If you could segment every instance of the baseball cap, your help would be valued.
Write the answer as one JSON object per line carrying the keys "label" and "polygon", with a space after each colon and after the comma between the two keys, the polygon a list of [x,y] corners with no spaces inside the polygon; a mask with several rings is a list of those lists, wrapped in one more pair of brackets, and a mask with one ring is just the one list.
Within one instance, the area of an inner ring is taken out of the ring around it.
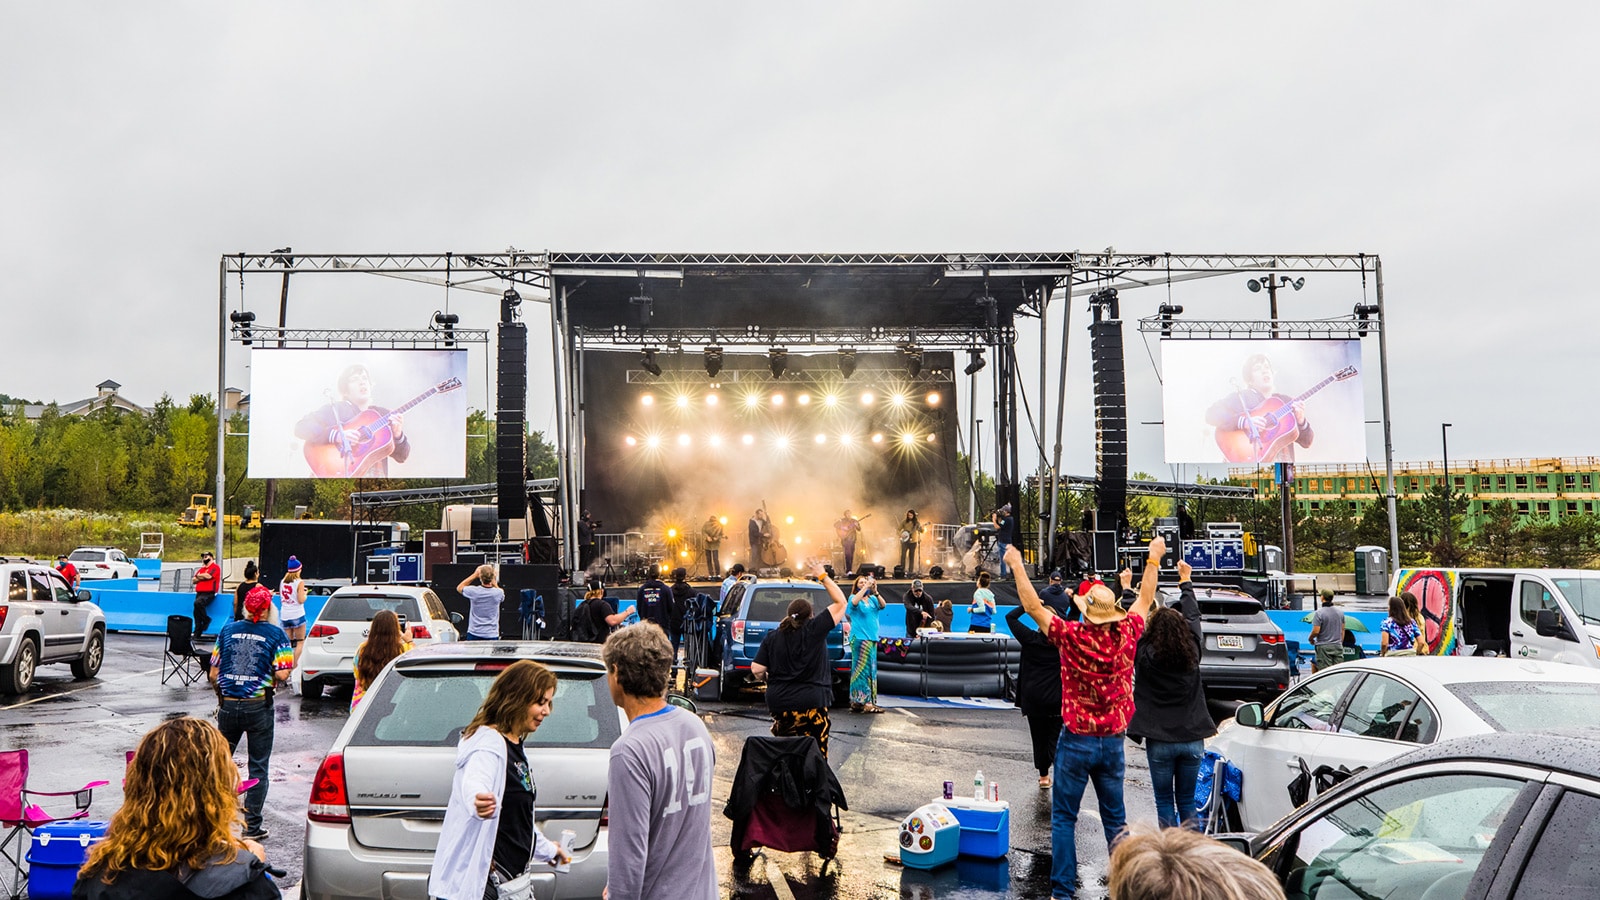
{"label": "baseball cap", "polygon": [[1053,581],[1058,581],[1062,580],[1063,576],[1062,570],[1058,568],[1051,571],[1048,578]]}
{"label": "baseball cap", "polygon": [[263,618],[265,613],[270,609],[272,593],[270,589],[262,585],[258,585],[247,592],[244,607],[251,619],[256,620]]}
{"label": "baseball cap", "polygon": [[201,555],[201,559],[209,559],[214,558],[213,552],[209,551],[203,551]]}
{"label": "baseball cap", "polygon": [[1334,599],[1335,594],[1333,590],[1329,589],[1322,589],[1320,592],[1321,599],[1328,601]]}
{"label": "baseball cap", "polygon": [[913,580],[911,583],[911,589],[921,589],[923,586],[923,582],[920,580]]}

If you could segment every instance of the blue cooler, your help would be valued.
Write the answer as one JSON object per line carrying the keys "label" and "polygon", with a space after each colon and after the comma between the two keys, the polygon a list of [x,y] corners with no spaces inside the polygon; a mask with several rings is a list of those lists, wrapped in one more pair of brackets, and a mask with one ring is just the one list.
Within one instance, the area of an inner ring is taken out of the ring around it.
{"label": "blue cooler", "polygon": [[919,869],[931,869],[954,861],[958,855],[961,831],[959,822],[946,807],[937,802],[922,806],[901,822],[899,839],[901,861],[906,866]]}
{"label": "blue cooler", "polygon": [[949,801],[942,801],[960,824],[959,855],[988,859],[1004,858],[1009,853],[1009,803],[1005,801],[984,801],[957,798]]}
{"label": "blue cooler", "polygon": [[32,847],[26,857],[29,864],[28,885],[29,897],[33,900],[69,900],[80,869],[87,857],[91,845],[104,837],[109,823],[104,821],[72,820],[42,825],[32,831]]}

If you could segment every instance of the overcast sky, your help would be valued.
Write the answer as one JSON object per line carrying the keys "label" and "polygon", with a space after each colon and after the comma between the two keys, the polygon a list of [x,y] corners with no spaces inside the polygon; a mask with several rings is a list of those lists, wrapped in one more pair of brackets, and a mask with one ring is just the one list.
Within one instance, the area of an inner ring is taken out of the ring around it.
{"label": "overcast sky", "polygon": [[[1438,458],[1440,422],[1451,421],[1451,457],[1590,455],[1600,446],[1600,420],[1588,414],[1596,311],[1580,269],[1597,244],[1600,162],[1596,4],[682,3],[66,3],[0,4],[0,305],[0,393],[69,402],[111,377],[138,403],[216,390],[217,262],[221,253],[527,249],[685,251],[958,251],[1377,252],[1385,264],[1396,459]],[[291,326],[421,328],[446,301],[442,289],[365,276],[306,276],[291,287]],[[1085,306],[1074,301],[1065,469],[1093,473]],[[1190,317],[1265,316],[1265,301],[1235,277],[1173,287]],[[1282,299],[1288,319],[1346,315],[1362,293],[1358,278],[1311,275],[1305,291]],[[1126,339],[1133,422],[1161,419],[1157,348],[1129,327]],[[530,423],[551,429],[544,309],[528,303],[534,334]],[[1133,467],[1191,479],[1201,469],[1166,466],[1158,427],[1133,426]],[[495,298],[456,290],[448,300],[467,326],[493,328]],[[275,316],[277,281],[252,278],[242,300],[266,320]],[[1151,314],[1164,291],[1125,292],[1125,319]],[[1379,419],[1375,339],[1366,347],[1368,419]],[[1022,337],[1030,399],[1037,411],[1037,331]],[[1381,466],[1381,430],[1370,427],[1368,453]],[[248,388],[242,353],[227,381]]]}

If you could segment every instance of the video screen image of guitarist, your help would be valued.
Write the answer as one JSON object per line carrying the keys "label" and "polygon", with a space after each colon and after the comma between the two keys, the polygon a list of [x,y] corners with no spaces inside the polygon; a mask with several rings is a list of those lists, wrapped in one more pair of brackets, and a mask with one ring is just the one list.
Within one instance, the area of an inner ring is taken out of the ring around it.
{"label": "video screen image of guitarist", "polygon": [[295,426],[294,435],[304,441],[304,457],[316,477],[386,477],[389,473],[389,459],[403,464],[411,453],[411,445],[404,428],[404,413],[431,397],[463,387],[460,378],[450,377],[392,410],[372,405],[372,378],[366,366],[356,364],[345,367],[337,381],[339,397],[302,418]]}
{"label": "video screen image of guitarist", "polygon": [[1272,363],[1264,353],[1247,356],[1241,371],[1242,383],[1236,382],[1233,391],[1218,400],[1207,411],[1204,421],[1216,429],[1215,440],[1225,459],[1237,463],[1294,462],[1295,447],[1310,448],[1315,436],[1306,408],[1306,401],[1326,386],[1355,377],[1359,373],[1354,366],[1343,367],[1300,394],[1292,397],[1277,391]]}

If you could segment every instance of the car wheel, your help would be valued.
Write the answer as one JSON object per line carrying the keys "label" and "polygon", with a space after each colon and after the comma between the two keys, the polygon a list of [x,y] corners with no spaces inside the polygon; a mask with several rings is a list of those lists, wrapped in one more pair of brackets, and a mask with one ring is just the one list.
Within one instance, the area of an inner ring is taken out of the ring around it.
{"label": "car wheel", "polygon": [[743,690],[743,679],[737,672],[730,668],[724,668],[719,681],[719,699],[725,702],[732,702],[738,700]]}
{"label": "car wheel", "polygon": [[320,700],[323,693],[323,683],[319,680],[302,678],[300,682],[300,691],[302,699]]}
{"label": "car wheel", "polygon": [[75,679],[80,680],[92,679],[97,675],[102,665],[104,654],[104,632],[96,628],[91,634],[85,652],[70,664],[72,673]]}
{"label": "car wheel", "polygon": [[36,642],[31,638],[24,638],[11,665],[0,669],[0,693],[14,695],[26,693],[30,689],[33,682],[38,662],[38,651]]}

